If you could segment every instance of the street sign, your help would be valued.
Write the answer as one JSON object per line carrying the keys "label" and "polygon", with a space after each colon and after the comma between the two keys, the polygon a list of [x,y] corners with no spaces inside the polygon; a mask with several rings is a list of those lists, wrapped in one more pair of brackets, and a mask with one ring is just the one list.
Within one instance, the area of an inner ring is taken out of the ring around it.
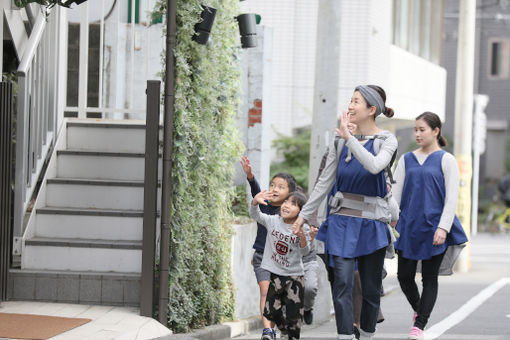
{"label": "street sign", "polygon": [[484,153],[486,148],[486,126],[487,118],[484,111],[488,103],[489,99],[488,95],[478,94],[473,95],[474,103],[473,132],[473,166],[472,189],[471,230],[472,235],[477,235],[478,203],[479,177],[480,159],[480,155]]}

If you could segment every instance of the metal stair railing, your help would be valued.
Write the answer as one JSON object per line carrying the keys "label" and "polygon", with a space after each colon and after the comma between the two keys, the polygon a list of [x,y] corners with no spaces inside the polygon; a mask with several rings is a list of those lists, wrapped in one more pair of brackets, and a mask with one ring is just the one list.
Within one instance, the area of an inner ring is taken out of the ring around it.
{"label": "metal stair railing", "polygon": [[57,133],[57,65],[58,57],[57,52],[59,20],[55,10],[48,18],[40,12],[36,20],[17,71],[18,81],[16,128],[16,160],[13,229],[14,244],[13,255],[19,255],[19,240],[23,235],[23,220],[47,156],[49,155]]}

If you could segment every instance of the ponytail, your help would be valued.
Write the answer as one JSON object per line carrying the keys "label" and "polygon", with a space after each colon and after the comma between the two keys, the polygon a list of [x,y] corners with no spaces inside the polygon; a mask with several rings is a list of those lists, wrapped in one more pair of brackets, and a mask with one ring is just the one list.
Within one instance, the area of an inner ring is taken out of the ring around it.
{"label": "ponytail", "polygon": [[437,136],[439,146],[443,147],[447,146],[447,142],[446,138],[439,134],[438,137]]}
{"label": "ponytail", "polygon": [[383,113],[386,117],[390,118],[394,116],[394,110],[392,108],[386,107],[385,108],[385,109]]}
{"label": "ponytail", "polygon": [[[378,92],[382,99],[384,104],[386,103],[386,93],[382,87],[375,85],[369,85],[367,86]],[[384,106],[384,109],[382,113],[387,117],[390,118],[394,116],[394,110],[391,108]]]}

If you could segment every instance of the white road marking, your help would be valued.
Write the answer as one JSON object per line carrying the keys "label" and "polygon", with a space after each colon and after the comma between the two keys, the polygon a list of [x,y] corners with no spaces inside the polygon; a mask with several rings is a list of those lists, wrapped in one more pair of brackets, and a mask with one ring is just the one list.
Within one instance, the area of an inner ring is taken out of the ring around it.
{"label": "white road marking", "polygon": [[463,306],[440,322],[427,329],[424,333],[425,339],[429,340],[436,339],[449,329],[458,324],[473,312],[487,300],[495,294],[495,293],[506,285],[510,283],[510,278],[502,278],[489,286],[465,303]]}

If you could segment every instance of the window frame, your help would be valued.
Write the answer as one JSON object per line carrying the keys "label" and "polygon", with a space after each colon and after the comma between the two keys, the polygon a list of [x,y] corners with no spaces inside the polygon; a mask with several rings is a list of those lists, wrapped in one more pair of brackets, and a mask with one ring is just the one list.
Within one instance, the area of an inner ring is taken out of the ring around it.
{"label": "window frame", "polygon": [[[487,70],[488,78],[492,80],[510,79],[510,39],[505,37],[493,37],[488,39],[488,55]],[[498,60],[498,74],[492,74],[493,64],[493,45],[497,43],[500,44],[502,48],[498,55],[500,56]]]}

